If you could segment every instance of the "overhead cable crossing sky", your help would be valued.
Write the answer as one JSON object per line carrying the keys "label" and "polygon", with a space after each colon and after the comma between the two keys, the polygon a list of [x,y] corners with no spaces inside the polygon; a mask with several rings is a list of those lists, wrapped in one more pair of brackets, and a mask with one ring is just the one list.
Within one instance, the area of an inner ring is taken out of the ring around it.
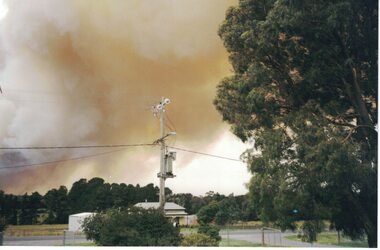
{"label": "overhead cable crossing sky", "polygon": [[[47,165],[51,164],[55,164],[63,162],[80,160],[104,155],[119,152],[124,150],[129,147],[154,146],[158,144],[146,143],[141,144],[121,144],[99,145],[89,145],[67,146],[38,146],[16,147],[0,147],[0,150],[47,150],[52,149],[50,150],[69,149],[78,149],[89,148],[87,149],[96,148],[120,148],[117,150],[108,151],[95,154],[90,154],[77,157],[70,158],[59,160],[42,162],[29,164],[24,164],[9,166],[0,167],[0,170],[6,169],[23,168],[27,167]],[[183,148],[177,147],[167,146],[170,148],[189,153],[197,154],[205,156],[217,158],[225,160],[243,162],[242,160],[218,155],[201,152]]]}

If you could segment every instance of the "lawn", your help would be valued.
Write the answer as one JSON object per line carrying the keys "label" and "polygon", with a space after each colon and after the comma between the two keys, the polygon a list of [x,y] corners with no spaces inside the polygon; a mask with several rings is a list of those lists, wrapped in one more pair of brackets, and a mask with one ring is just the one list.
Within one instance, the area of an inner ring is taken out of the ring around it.
{"label": "lawn", "polygon": [[5,233],[5,236],[56,236],[63,235],[63,231],[68,229],[68,225],[66,224],[60,224],[56,225],[19,225],[13,226],[15,225],[11,225],[6,229]]}
{"label": "lawn", "polygon": [[197,233],[198,229],[199,228],[180,228],[180,233],[184,234],[188,234]]}
{"label": "lawn", "polygon": [[[360,240],[354,241],[346,237],[341,236],[340,239],[340,243],[338,243],[338,237],[336,233],[323,233],[318,235],[317,239],[317,243],[321,244],[330,245],[334,245],[342,247],[353,247],[368,248],[368,245],[366,241],[362,240],[363,241]],[[295,235],[290,235],[292,236],[286,236],[287,239],[296,241],[300,241],[302,240]]]}

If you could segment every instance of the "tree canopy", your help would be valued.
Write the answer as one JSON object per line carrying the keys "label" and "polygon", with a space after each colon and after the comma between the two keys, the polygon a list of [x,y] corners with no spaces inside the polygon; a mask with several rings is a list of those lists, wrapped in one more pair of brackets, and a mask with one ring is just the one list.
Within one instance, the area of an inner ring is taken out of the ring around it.
{"label": "tree canopy", "polygon": [[232,131],[243,141],[251,142],[254,146],[243,155],[253,176],[249,185],[249,194],[259,217],[265,221],[275,221],[283,228],[292,228],[296,220],[304,219],[310,224],[319,225],[321,219],[330,219],[335,227],[355,239],[367,235],[369,246],[377,246],[377,76],[378,2],[374,0],[325,0],[321,1],[305,0],[240,0],[238,6],[232,7],[227,11],[225,20],[220,27],[219,32],[229,55],[235,74],[220,81],[214,103],[224,120],[232,125]]}

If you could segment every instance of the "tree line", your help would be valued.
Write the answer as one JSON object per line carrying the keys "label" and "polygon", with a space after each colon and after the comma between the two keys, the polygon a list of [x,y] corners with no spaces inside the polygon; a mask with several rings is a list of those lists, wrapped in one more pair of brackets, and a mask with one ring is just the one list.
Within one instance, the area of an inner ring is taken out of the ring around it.
{"label": "tree line", "polygon": [[[16,225],[28,225],[45,223],[48,224],[56,224],[67,223],[69,214],[73,214],[81,212],[91,212],[104,210],[113,207],[127,207],[136,203],[144,201],[154,201],[158,200],[158,188],[151,184],[145,186],[135,185],[137,186],[130,185],[113,183],[111,184],[107,183],[101,178],[96,177],[89,180],[81,179],[75,182],[69,191],[64,185],[47,191],[45,195],[42,195],[37,192],[21,195],[6,194],[0,190],[0,217],[4,217],[9,224]],[[172,193],[168,189],[167,193]]]}
{"label": "tree line", "polygon": [[[15,225],[54,224],[64,224],[68,222],[68,215],[83,212],[97,212],[104,211],[111,208],[126,208],[134,205],[139,202],[158,202],[159,188],[151,183],[145,186],[127,184],[107,183],[101,178],[96,177],[89,180],[81,179],[72,184],[70,191],[67,187],[63,186],[49,190],[43,195],[37,192],[29,194],[19,195],[7,194],[0,190],[0,218],[4,218],[8,224]],[[257,218],[251,209],[246,196],[227,196],[210,191],[203,196],[195,196],[190,193],[183,193],[175,194],[168,188],[166,188],[167,201],[176,203],[184,207],[187,214],[196,214],[203,207],[212,202],[217,202],[234,197],[239,208],[239,216],[240,220],[252,220]]]}

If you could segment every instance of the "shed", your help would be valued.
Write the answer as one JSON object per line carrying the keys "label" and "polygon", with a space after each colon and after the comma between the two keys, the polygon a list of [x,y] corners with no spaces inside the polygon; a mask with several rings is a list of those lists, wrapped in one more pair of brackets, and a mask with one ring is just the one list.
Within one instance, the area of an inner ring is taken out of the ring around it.
{"label": "shed", "polygon": [[82,229],[81,227],[84,220],[84,219],[93,215],[97,213],[84,212],[82,213],[81,213],[69,215],[69,222],[68,231],[82,231]]}

